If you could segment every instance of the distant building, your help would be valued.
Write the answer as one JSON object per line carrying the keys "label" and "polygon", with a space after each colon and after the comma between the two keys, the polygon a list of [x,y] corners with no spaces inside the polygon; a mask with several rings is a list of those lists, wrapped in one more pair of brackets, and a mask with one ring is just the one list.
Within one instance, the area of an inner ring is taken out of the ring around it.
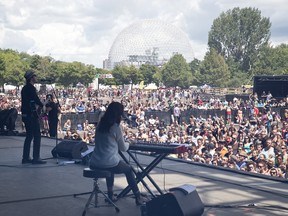
{"label": "distant building", "polygon": [[103,69],[109,70],[107,69],[109,69],[108,64],[108,59],[104,59],[106,60],[103,60]]}
{"label": "distant building", "polygon": [[152,65],[161,66],[167,62],[174,54],[182,54],[188,63],[193,60],[194,56],[192,47],[186,34],[180,29],[166,22],[157,20],[143,20],[134,23],[123,30],[115,39],[110,50],[108,58],[107,69],[113,69],[117,65],[134,65],[139,68],[143,64],[147,63]]}

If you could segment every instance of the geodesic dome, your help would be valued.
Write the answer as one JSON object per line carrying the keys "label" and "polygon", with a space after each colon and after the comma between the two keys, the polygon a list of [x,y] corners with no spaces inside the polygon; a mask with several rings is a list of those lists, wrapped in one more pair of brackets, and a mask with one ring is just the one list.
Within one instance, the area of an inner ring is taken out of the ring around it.
{"label": "geodesic dome", "polygon": [[162,65],[168,61],[174,54],[182,54],[185,59],[188,62],[192,61],[194,56],[192,47],[186,34],[180,29],[166,22],[157,20],[143,20],[134,23],[126,28],[121,32],[119,34],[114,41],[110,50],[108,60],[108,69],[113,69],[117,64],[128,65],[132,64],[139,66],[144,63],[148,63],[154,65]]}

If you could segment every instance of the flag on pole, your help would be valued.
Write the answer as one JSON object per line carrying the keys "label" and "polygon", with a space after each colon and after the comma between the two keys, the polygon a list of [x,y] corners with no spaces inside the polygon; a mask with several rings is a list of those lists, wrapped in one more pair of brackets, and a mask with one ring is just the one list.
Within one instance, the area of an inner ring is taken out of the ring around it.
{"label": "flag on pole", "polygon": [[143,89],[144,87],[144,81],[141,81],[139,84],[139,89]]}

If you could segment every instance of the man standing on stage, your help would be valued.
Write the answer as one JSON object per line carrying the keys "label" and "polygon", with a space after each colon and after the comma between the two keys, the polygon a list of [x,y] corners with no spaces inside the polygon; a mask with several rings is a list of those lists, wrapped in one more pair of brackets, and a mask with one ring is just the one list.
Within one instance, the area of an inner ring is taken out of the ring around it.
{"label": "man standing on stage", "polygon": [[[41,141],[40,122],[38,111],[38,109],[44,107],[38,96],[36,90],[34,86],[37,80],[36,75],[32,70],[27,70],[24,76],[26,80],[26,85],[22,88],[21,95],[21,104],[22,120],[25,124],[26,136],[24,143],[23,152],[22,164],[32,163],[33,164],[45,164],[46,162],[40,159],[40,145]],[[33,141],[33,161],[30,157],[30,150],[32,139]]]}
{"label": "man standing on stage", "polygon": [[48,112],[49,131],[50,138],[51,137],[56,137],[57,133],[58,119],[58,113],[59,111],[58,106],[59,106],[58,104],[54,102],[52,94],[48,94],[46,97],[47,100],[46,109]]}

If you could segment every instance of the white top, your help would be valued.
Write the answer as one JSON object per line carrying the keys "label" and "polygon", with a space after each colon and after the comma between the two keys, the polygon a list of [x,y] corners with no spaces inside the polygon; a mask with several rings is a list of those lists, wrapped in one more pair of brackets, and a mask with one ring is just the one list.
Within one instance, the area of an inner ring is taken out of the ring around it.
{"label": "white top", "polygon": [[115,166],[119,164],[120,158],[119,151],[127,151],[129,148],[129,143],[124,141],[124,139],[121,127],[117,124],[115,123],[110,129],[109,133],[102,133],[97,130],[96,129],[95,140],[95,147],[92,155],[90,161],[90,167],[103,168],[110,168]]}

